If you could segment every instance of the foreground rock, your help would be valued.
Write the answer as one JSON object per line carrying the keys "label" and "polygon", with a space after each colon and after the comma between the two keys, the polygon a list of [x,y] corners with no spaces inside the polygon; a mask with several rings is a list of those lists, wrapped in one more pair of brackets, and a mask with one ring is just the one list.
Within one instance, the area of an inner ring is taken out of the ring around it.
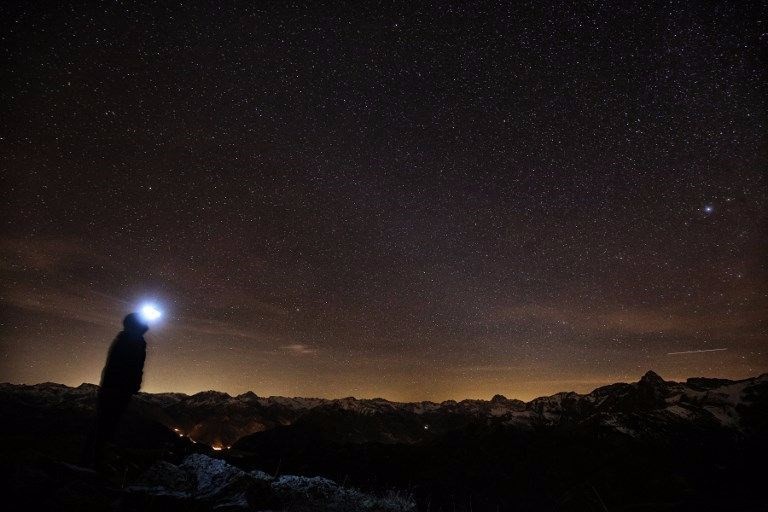
{"label": "foreground rock", "polygon": [[260,471],[245,472],[219,459],[215,459],[203,454],[189,455],[179,466],[163,461],[157,462],[144,473],[137,483],[127,488],[119,509],[128,510],[156,507],[162,502],[162,510],[205,510],[228,511],[271,510],[355,512],[405,512],[415,510],[415,503],[411,498],[393,493],[384,497],[378,497],[340,486],[331,480],[320,477],[282,476],[274,478]]}

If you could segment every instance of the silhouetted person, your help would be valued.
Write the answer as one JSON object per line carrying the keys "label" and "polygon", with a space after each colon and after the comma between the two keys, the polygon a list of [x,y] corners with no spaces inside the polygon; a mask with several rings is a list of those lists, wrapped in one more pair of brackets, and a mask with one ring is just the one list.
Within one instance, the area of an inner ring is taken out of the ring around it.
{"label": "silhouetted person", "polygon": [[112,438],[119,425],[120,419],[128,406],[133,395],[140,391],[146,354],[146,343],[143,336],[149,328],[137,313],[131,313],[123,319],[123,330],[117,336],[110,347],[105,366],[102,373],[100,388],[97,395],[96,419],[95,424],[86,442],[82,462],[87,465],[95,465],[100,463],[104,444]]}

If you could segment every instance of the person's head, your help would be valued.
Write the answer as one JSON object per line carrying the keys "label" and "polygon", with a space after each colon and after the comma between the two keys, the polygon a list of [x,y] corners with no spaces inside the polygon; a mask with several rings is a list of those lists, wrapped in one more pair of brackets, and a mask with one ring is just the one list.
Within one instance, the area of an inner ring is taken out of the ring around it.
{"label": "person's head", "polygon": [[123,323],[124,331],[130,333],[139,335],[143,335],[150,327],[142,320],[141,316],[137,313],[130,313],[123,319]]}

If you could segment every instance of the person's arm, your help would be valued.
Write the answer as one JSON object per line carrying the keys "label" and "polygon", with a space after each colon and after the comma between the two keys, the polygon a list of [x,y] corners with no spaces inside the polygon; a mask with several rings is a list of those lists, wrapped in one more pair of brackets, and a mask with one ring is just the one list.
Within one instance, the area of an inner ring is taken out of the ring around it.
{"label": "person's arm", "polygon": [[142,342],[140,345],[136,355],[136,359],[134,372],[135,378],[135,383],[131,393],[136,394],[140,391],[143,378],[143,369],[146,357],[146,344]]}
{"label": "person's arm", "polygon": [[141,388],[141,383],[144,372],[144,360],[146,357],[146,344],[142,342],[135,342],[131,346],[131,352],[129,360],[130,362],[130,378],[127,383],[130,387],[131,394],[135,395]]}

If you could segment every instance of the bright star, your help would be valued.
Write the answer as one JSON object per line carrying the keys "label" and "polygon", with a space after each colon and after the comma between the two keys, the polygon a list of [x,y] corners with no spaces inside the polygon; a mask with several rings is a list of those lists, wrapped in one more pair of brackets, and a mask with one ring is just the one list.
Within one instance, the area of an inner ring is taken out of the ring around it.
{"label": "bright star", "polygon": [[703,211],[708,214],[715,212],[714,211],[714,206],[710,205],[706,205],[703,207]]}

